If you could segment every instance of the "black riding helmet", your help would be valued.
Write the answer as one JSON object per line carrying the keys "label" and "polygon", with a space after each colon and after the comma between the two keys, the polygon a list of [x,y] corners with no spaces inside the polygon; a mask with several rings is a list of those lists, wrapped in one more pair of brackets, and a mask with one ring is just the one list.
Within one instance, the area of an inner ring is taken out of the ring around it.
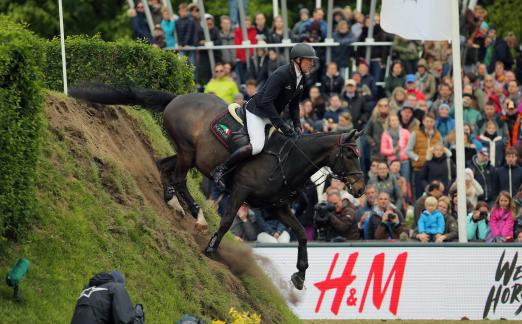
{"label": "black riding helmet", "polygon": [[290,55],[290,59],[302,58],[315,59],[319,59],[316,55],[315,49],[310,45],[306,43],[299,43],[294,46],[291,50]]}

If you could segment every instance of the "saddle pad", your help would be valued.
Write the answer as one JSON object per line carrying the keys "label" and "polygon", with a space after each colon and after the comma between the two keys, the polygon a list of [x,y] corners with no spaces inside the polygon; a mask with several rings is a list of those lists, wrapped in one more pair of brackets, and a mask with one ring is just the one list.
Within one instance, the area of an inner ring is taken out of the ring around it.
{"label": "saddle pad", "polygon": [[[230,148],[230,140],[234,134],[238,134],[243,127],[242,123],[238,122],[229,110],[226,110],[220,114],[212,121],[210,125],[210,129],[219,141],[228,149]],[[236,115],[234,110],[234,115],[238,116]]]}

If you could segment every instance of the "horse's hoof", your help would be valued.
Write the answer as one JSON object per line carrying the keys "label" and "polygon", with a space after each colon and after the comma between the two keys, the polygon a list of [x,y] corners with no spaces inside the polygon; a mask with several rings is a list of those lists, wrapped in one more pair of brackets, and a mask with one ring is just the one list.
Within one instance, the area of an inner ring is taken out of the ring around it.
{"label": "horse's hoof", "polygon": [[175,195],[175,189],[173,186],[169,185],[170,186],[165,187],[164,192],[164,201],[168,204]]}
{"label": "horse's hoof", "polygon": [[196,231],[202,234],[207,234],[208,232],[208,224],[201,224],[196,222],[194,227]]}
{"label": "horse's hoof", "polygon": [[304,286],[304,278],[301,277],[297,271],[296,273],[292,274],[291,279],[291,281],[295,288],[299,290],[302,290]]}

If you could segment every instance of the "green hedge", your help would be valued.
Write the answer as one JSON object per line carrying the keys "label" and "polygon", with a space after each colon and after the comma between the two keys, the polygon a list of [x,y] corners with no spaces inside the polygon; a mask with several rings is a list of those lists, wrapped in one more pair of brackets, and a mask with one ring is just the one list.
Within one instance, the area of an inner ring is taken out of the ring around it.
{"label": "green hedge", "polygon": [[[115,42],[105,42],[98,36],[93,37],[83,36],[73,36],[66,39],[67,75],[69,84],[76,85],[91,81],[122,85],[126,84],[136,86],[170,91],[178,94],[190,92],[194,90],[193,75],[193,68],[188,64],[186,59],[171,51],[164,51],[144,43],[126,40]],[[63,91],[60,39],[54,39],[47,44],[47,62],[44,73],[46,86],[51,89]]]}
{"label": "green hedge", "polygon": [[35,191],[36,164],[40,156],[39,146],[41,139],[43,121],[42,114],[42,86],[43,76],[41,70],[44,60],[44,42],[27,30],[24,26],[14,23],[4,16],[0,16],[0,72],[0,240],[19,237],[30,221],[35,215]]}

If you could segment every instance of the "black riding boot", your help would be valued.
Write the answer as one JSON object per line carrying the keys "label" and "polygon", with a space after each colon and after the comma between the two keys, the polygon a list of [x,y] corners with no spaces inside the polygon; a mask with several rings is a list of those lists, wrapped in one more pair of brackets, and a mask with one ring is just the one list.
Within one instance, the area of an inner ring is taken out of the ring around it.
{"label": "black riding boot", "polygon": [[213,170],[211,174],[213,178],[215,183],[222,188],[226,188],[224,183],[223,178],[227,171],[238,163],[252,156],[252,147],[250,143],[234,151],[226,161],[218,166]]}

